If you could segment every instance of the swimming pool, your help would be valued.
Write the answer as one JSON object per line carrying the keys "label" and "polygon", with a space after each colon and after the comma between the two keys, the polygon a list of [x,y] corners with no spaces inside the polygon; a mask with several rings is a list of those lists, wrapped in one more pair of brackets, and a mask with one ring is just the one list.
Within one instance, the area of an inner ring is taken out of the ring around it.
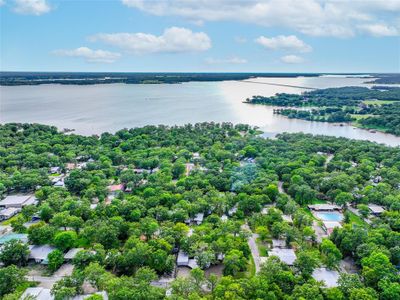
{"label": "swimming pool", "polygon": [[314,212],[315,216],[323,221],[335,221],[339,222],[343,220],[343,216],[341,213],[337,212]]}

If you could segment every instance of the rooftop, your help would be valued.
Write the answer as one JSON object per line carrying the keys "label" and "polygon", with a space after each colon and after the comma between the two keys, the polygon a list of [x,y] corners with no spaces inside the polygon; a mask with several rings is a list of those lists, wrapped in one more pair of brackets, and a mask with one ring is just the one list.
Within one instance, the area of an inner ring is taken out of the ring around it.
{"label": "rooftop", "polygon": [[368,207],[372,213],[377,214],[383,213],[386,210],[381,206],[373,204],[369,204]]}
{"label": "rooftop", "polygon": [[21,209],[20,208],[10,207],[2,210],[0,210],[0,215],[9,217],[12,216],[21,211]]}
{"label": "rooftop", "polygon": [[124,186],[122,184],[118,184],[116,185],[112,185],[108,186],[108,190],[111,192],[120,191],[122,191]]}
{"label": "rooftop", "polygon": [[15,205],[20,206],[32,204],[35,202],[36,198],[31,194],[24,195],[20,194],[21,195],[12,195],[8,196],[4,199],[0,201],[0,206],[13,206]]}
{"label": "rooftop", "polygon": [[337,282],[340,274],[336,271],[332,270],[329,270],[325,268],[319,268],[315,269],[312,275],[312,276],[315,280],[324,282],[327,288],[328,287],[329,288],[338,286]]}
{"label": "rooftop", "polygon": [[76,254],[82,250],[84,249],[82,248],[71,248],[66,254],[65,252],[64,259],[73,259],[76,255]]}
{"label": "rooftop", "polygon": [[11,233],[0,237],[0,245],[1,245],[13,239],[16,239],[26,243],[28,240],[28,235],[26,234],[21,234]]}
{"label": "rooftop", "polygon": [[288,265],[293,265],[295,260],[296,260],[296,255],[293,249],[281,248],[274,248],[269,251],[269,256],[276,256],[280,258],[280,260]]}
{"label": "rooftop", "polygon": [[188,254],[184,253],[186,252],[180,251],[179,251],[177,259],[177,263],[178,265],[181,264],[188,264],[189,262],[189,258]]}
{"label": "rooftop", "polygon": [[336,205],[332,204],[317,204],[313,205],[308,205],[308,208],[314,210],[326,211],[335,210],[340,210],[340,207]]}
{"label": "rooftop", "polygon": [[29,259],[42,260],[46,260],[49,253],[50,253],[56,249],[55,247],[48,245],[31,245],[29,246],[30,250]]}

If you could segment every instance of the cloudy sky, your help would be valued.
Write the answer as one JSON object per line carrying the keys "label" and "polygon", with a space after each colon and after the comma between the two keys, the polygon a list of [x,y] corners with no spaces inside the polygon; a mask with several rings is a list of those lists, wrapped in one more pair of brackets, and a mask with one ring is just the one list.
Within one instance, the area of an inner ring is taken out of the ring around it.
{"label": "cloudy sky", "polygon": [[101,1],[87,0],[62,1],[52,0],[0,0],[0,70],[5,71],[130,71],[135,72],[162,71],[293,72],[400,72],[400,0],[105,0]]}

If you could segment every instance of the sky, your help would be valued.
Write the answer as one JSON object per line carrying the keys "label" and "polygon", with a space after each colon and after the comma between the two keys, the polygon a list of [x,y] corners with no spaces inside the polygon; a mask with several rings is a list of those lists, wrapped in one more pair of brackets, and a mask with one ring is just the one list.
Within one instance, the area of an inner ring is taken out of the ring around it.
{"label": "sky", "polygon": [[338,73],[389,72],[400,72],[400,0],[105,0],[101,1],[91,0],[0,0],[0,71],[137,72],[326,72]]}

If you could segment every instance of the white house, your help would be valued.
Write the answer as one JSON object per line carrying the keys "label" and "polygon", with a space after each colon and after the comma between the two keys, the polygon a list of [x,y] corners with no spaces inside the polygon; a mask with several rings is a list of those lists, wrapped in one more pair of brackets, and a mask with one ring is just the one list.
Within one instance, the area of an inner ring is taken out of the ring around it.
{"label": "white house", "polygon": [[56,248],[52,246],[48,245],[30,245],[29,248],[30,252],[29,257],[29,259],[35,260],[36,263],[47,264],[48,262],[47,258],[49,254],[55,250]]}
{"label": "white house", "polygon": [[0,211],[0,221],[9,219],[19,213],[21,210],[20,208],[12,207],[8,207],[10,208],[6,208]]}
{"label": "white house", "polygon": [[0,201],[0,207],[8,208],[12,207],[17,208],[21,208],[25,206],[35,204],[37,200],[36,200],[35,196],[31,194],[24,195],[20,194],[18,195],[11,195]]}

